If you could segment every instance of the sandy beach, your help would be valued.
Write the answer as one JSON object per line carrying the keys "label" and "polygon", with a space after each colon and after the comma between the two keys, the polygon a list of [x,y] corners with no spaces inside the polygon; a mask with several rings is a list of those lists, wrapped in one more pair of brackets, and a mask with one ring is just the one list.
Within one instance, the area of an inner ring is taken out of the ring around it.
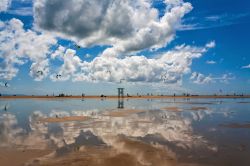
{"label": "sandy beach", "polygon": [[47,123],[60,122],[75,121],[85,121],[90,119],[90,117],[84,116],[71,116],[69,117],[58,117],[42,118],[39,120],[42,122],[49,122]]}
{"label": "sandy beach", "polygon": [[[167,95],[163,96],[125,96],[122,98],[127,99],[169,99],[182,99],[180,98],[193,99],[191,98],[197,99],[202,98],[200,99],[213,98],[250,98],[250,95],[241,96],[227,95],[216,95],[218,96],[212,95],[208,95],[190,96],[174,96]],[[0,99],[119,99],[119,97],[117,96],[108,96],[104,97],[96,96],[83,96],[85,97],[79,96],[67,96],[63,97],[53,96],[0,96]]]}
{"label": "sandy beach", "polygon": [[[68,154],[67,156],[63,156],[48,158],[44,160],[40,160],[36,165],[41,166],[52,166],[56,165],[67,166],[71,165],[78,166],[120,166],[136,166],[153,165],[164,166],[168,165],[175,166],[176,162],[175,156],[169,151],[163,148],[154,146],[134,140],[131,140],[120,136],[115,138],[108,138],[114,142],[114,147],[96,147],[82,146],[77,150]],[[161,161],[159,164],[159,159]]]}
{"label": "sandy beach", "polygon": [[51,150],[48,149],[42,150],[22,150],[14,148],[0,148],[0,165],[5,166],[20,166],[25,165],[23,164],[27,162],[30,160],[41,157],[50,153],[51,153]]}

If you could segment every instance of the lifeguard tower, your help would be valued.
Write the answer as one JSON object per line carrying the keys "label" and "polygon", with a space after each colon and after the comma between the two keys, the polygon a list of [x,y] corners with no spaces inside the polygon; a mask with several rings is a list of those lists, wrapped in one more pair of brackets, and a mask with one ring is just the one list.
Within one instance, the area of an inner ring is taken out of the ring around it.
{"label": "lifeguard tower", "polygon": [[116,108],[123,109],[124,107],[124,88],[118,88],[118,107]]}

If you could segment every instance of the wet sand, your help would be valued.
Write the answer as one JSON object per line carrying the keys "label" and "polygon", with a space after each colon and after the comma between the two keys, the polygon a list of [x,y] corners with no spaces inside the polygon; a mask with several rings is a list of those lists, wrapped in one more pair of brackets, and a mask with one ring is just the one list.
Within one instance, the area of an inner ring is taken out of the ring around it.
{"label": "wet sand", "polygon": [[[161,110],[171,111],[176,112],[182,111],[183,110],[177,107],[163,107],[165,108],[161,108]],[[199,111],[208,110],[208,108],[206,107],[192,107],[188,109],[184,109],[186,110],[195,111]]]}
{"label": "wet sand", "polygon": [[0,148],[0,165],[3,166],[23,166],[24,164],[25,163],[36,158],[41,157],[47,155],[52,151],[50,150],[24,150]]}
{"label": "wet sand", "polygon": [[141,112],[145,112],[145,110],[141,110],[131,109],[126,110],[125,108],[125,110],[111,111],[103,114],[106,116],[117,117],[121,117],[128,116],[132,114],[140,113]]}
{"label": "wet sand", "polygon": [[171,103],[178,104],[184,104],[197,105],[203,105],[216,104],[213,102],[193,102],[187,101],[183,102],[177,101],[179,102],[172,101],[174,102],[163,102],[165,103],[169,103],[173,104]]}
{"label": "wet sand", "polygon": [[181,111],[181,109],[177,107],[166,107],[162,108],[162,110],[171,111],[177,112]]}
{"label": "wet sand", "polygon": [[188,110],[194,111],[198,111],[207,110],[209,109],[206,107],[193,107]]}
{"label": "wet sand", "polygon": [[90,117],[84,116],[69,116],[67,117],[55,117],[43,118],[39,119],[40,122],[44,122],[55,123],[63,122],[76,121],[85,121],[91,119]]}
{"label": "wet sand", "polygon": [[250,123],[241,124],[237,123],[232,123],[228,124],[220,124],[219,126],[227,128],[233,128],[237,129],[238,127],[238,129],[242,128],[246,128],[250,129]]}
{"label": "wet sand", "polygon": [[238,102],[236,103],[243,104],[250,104],[250,102]]}
{"label": "wet sand", "polygon": [[95,147],[83,146],[79,148],[79,151],[71,152],[64,156],[57,157],[53,157],[43,160],[39,161],[39,166],[52,166],[56,165],[65,166],[143,166],[147,165],[158,166],[176,166],[176,160],[173,154],[164,148],[152,146],[152,145],[140,142],[136,140],[132,140],[124,137],[116,137],[114,138],[108,138],[112,143],[112,147]]}

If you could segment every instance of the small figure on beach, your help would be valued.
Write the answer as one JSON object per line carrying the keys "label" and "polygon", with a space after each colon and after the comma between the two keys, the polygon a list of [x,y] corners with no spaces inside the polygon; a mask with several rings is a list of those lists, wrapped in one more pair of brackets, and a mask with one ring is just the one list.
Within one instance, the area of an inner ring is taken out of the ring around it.
{"label": "small figure on beach", "polygon": [[127,97],[132,97],[132,96],[127,93]]}

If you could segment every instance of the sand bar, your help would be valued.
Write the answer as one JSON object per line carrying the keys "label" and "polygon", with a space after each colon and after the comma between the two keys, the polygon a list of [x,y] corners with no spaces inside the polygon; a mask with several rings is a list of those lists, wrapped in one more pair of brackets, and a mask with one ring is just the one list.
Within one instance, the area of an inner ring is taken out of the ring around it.
{"label": "sand bar", "polygon": [[140,113],[141,112],[145,112],[145,110],[139,110],[133,109],[129,109],[127,110],[121,110],[108,112],[103,115],[107,116],[116,117],[121,117],[128,116],[132,114]]}
{"label": "sand bar", "polygon": [[[0,99],[118,99],[118,97],[116,96],[109,96],[105,97],[95,96],[87,96],[83,97],[81,96],[67,96],[63,97],[51,96],[0,96]],[[129,96],[131,97],[124,96],[124,99],[157,99],[168,98],[172,99],[185,98],[205,98],[250,98],[250,95],[240,96],[231,96],[223,95],[219,96],[209,95],[189,96],[172,96],[168,95],[170,96]]]}
{"label": "sand bar", "polygon": [[84,116],[70,116],[66,117],[56,117],[42,118],[38,120],[42,122],[55,123],[65,122],[74,121],[85,121],[91,119],[90,117]]}
{"label": "sand bar", "polygon": [[237,123],[232,123],[228,124],[220,124],[219,126],[227,128],[237,128],[235,129],[239,128],[237,129],[243,128],[247,129],[246,128],[250,129],[250,123],[241,124]]}
{"label": "sand bar", "polygon": [[149,144],[144,143],[136,140],[130,140],[126,138],[121,138],[117,137],[114,141],[111,147],[96,147],[92,146],[92,147],[87,146],[79,148],[79,151],[71,153],[65,156],[62,156],[45,159],[40,161],[38,165],[41,166],[58,166],[56,165],[65,166],[143,166],[147,165],[160,166],[175,166],[177,162],[174,155],[170,152],[163,148],[155,147]]}
{"label": "sand bar", "polygon": [[181,109],[177,107],[166,107],[162,108],[162,110],[172,111],[176,112],[174,111],[178,112],[182,110]]}
{"label": "sand bar", "polygon": [[197,111],[208,110],[208,108],[206,107],[193,107],[188,110]]}
{"label": "sand bar", "polygon": [[4,148],[0,148],[0,165],[3,166],[24,166],[24,164],[30,160],[40,157],[41,157],[50,153],[52,151],[48,150],[24,150],[14,149]]}

